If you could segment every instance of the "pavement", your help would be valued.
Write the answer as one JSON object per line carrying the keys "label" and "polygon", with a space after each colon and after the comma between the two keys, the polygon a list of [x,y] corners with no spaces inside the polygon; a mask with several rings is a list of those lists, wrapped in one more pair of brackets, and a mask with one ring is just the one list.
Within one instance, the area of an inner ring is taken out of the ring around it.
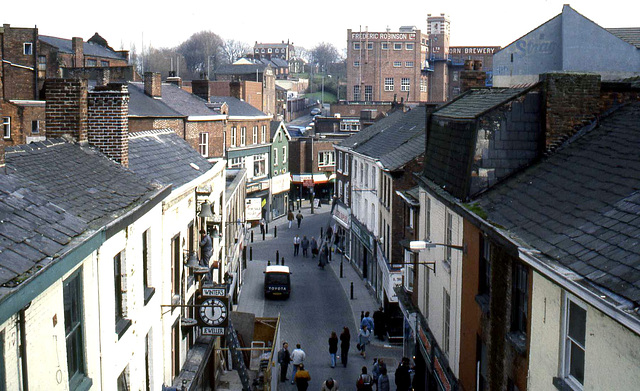
{"label": "pavement", "polygon": [[[361,311],[372,312],[380,306],[352,264],[335,251],[332,255],[332,261],[323,270],[317,267],[317,259],[293,257],[293,238],[295,234],[320,237],[320,226],[324,232],[330,220],[330,206],[324,205],[312,215],[308,201],[301,208],[304,218],[298,230],[295,220],[290,230],[286,218],[281,218],[268,224],[268,231],[263,242],[259,227],[254,228],[254,242],[249,244],[253,251],[253,261],[247,261],[247,268],[244,272],[243,281],[237,311],[253,313],[257,316],[281,316],[281,339],[288,341],[292,352],[296,343],[300,343],[307,356],[305,365],[312,378],[308,390],[317,390],[328,376],[338,380],[341,389],[352,389],[363,364],[371,371],[374,356],[384,358],[387,364],[390,380],[393,384],[395,370],[402,355],[402,347],[390,345],[386,342],[371,338],[371,344],[367,349],[367,358],[363,359],[355,348]],[[262,291],[263,271],[268,261],[274,264],[276,252],[292,270],[292,294],[289,300],[265,300]],[[327,341],[332,330],[341,333],[344,326],[349,327],[351,334],[351,347],[349,355],[349,365],[345,369],[339,363],[336,368],[330,368]],[[239,379],[235,370],[222,375],[220,390],[241,390]],[[295,386],[285,383],[278,383],[281,391],[296,390]],[[343,278],[340,278],[340,264],[342,260]],[[351,299],[351,286],[353,282],[353,299]],[[273,234],[277,227],[277,237]]]}

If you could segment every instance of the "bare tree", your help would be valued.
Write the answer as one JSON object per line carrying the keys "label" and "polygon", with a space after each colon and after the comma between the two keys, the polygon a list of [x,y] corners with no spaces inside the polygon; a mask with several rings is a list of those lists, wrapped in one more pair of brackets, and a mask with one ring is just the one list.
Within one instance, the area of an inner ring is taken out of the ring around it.
{"label": "bare tree", "polygon": [[201,31],[194,34],[187,40],[178,46],[177,50],[185,59],[188,70],[191,71],[193,77],[198,78],[204,78],[208,76],[210,72],[218,67],[222,63],[223,53],[222,49],[223,45],[223,40],[216,34],[210,31]]}
{"label": "bare tree", "polygon": [[186,62],[184,56],[178,52],[176,48],[149,48],[145,57],[145,70],[148,71],[161,73],[162,79],[166,79],[172,70],[177,75],[182,77],[183,71],[188,71]]}
{"label": "bare tree", "polygon": [[244,42],[238,41],[231,39],[226,39],[223,43],[222,50],[224,54],[224,61],[230,64],[241,58],[245,57],[249,53],[251,52],[251,46]]}
{"label": "bare tree", "polygon": [[318,65],[319,70],[322,72],[326,72],[330,64],[337,62],[340,57],[338,51],[334,45],[326,42],[322,42],[314,47],[311,51],[311,59],[314,64]]}

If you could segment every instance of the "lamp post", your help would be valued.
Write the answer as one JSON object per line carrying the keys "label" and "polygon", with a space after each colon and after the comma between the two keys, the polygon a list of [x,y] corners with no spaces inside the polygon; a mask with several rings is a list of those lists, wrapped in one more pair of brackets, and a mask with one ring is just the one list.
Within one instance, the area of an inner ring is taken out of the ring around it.
{"label": "lamp post", "polygon": [[322,75],[321,78],[322,82],[321,99],[321,109],[325,108],[324,107],[324,75]]}

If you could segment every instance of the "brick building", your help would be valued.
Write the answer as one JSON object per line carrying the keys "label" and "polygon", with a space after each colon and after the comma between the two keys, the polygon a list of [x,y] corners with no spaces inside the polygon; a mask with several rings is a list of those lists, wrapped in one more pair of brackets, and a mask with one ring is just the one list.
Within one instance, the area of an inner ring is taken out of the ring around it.
{"label": "brick building", "polygon": [[276,108],[276,93],[275,82],[276,78],[274,70],[271,65],[262,63],[253,63],[246,59],[241,59],[232,64],[223,65],[215,71],[215,81],[237,82],[250,81],[262,83],[262,108],[258,109],[265,113],[274,117],[277,113]]}
{"label": "brick building", "polygon": [[492,86],[492,54],[501,48],[497,46],[478,47],[450,46],[450,19],[443,14],[435,17],[428,13],[426,34],[412,25],[401,27],[398,32],[355,32],[348,29],[347,68],[347,100],[370,102],[384,101],[429,102],[446,102],[461,93],[460,73],[463,69],[465,60],[473,60],[487,72],[485,86]]}
{"label": "brick building", "polygon": [[270,60],[277,58],[288,61],[295,57],[295,47],[291,41],[290,43],[288,39],[287,42],[283,41],[280,43],[259,43],[256,41],[254,45],[253,52],[249,57],[257,59],[266,59]]}

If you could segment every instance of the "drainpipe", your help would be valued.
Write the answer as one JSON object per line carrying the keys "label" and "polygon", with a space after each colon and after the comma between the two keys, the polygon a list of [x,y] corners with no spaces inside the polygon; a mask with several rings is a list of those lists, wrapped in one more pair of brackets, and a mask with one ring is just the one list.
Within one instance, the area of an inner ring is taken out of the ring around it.
{"label": "drainpipe", "polygon": [[23,391],[29,391],[28,380],[27,355],[26,338],[26,318],[25,313],[30,304],[23,308],[19,311],[19,315],[20,339],[20,351],[22,371],[22,387]]}
{"label": "drainpipe", "polygon": [[38,45],[38,39],[37,24],[34,28],[33,48],[34,64],[34,100],[38,100],[39,96],[38,91],[38,81],[39,83],[38,74],[39,71],[38,66],[38,53],[37,49]]}

